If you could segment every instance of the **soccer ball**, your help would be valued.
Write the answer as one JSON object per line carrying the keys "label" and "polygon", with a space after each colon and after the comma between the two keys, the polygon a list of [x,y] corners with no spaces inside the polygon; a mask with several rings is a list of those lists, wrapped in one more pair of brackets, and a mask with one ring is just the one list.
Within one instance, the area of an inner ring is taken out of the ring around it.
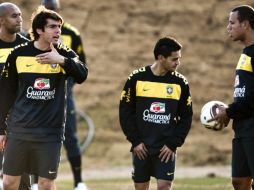
{"label": "soccer ball", "polygon": [[224,124],[220,124],[215,121],[208,122],[208,120],[212,119],[218,112],[219,111],[218,106],[221,106],[226,107],[228,106],[224,103],[220,101],[209,101],[203,106],[201,110],[200,119],[202,126],[208,129],[214,130],[216,131],[221,130],[227,126]]}

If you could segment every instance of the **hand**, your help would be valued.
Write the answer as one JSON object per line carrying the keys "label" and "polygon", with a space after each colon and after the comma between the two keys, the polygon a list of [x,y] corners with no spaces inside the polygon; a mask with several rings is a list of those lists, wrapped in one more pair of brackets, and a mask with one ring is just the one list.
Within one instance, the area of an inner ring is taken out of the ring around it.
{"label": "hand", "polygon": [[0,135],[0,151],[4,151],[6,143],[6,135]]}
{"label": "hand", "polygon": [[228,118],[226,111],[226,107],[218,105],[217,103],[216,106],[217,106],[219,111],[218,112],[212,119],[208,120],[208,122],[215,121],[215,120],[220,124],[227,126],[230,120],[230,118]]}
{"label": "hand", "polygon": [[38,63],[45,64],[58,64],[63,65],[64,63],[64,57],[58,53],[53,44],[52,42],[50,45],[51,51],[49,52],[40,54],[36,56],[36,60]]}
{"label": "hand", "polygon": [[175,158],[175,153],[169,148],[165,145],[160,149],[159,159],[160,157],[161,161],[162,162],[163,162],[167,163],[170,159],[170,157],[172,162]]}
{"label": "hand", "polygon": [[140,143],[140,144],[135,147],[134,147],[133,151],[135,155],[137,155],[140,160],[144,160],[146,158],[148,151],[145,146],[144,143]]}

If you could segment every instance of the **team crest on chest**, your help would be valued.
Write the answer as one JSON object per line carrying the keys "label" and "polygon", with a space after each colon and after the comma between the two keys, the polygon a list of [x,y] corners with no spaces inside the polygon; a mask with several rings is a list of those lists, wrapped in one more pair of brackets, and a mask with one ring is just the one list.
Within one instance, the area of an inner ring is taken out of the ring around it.
{"label": "team crest on chest", "polygon": [[173,87],[171,86],[169,86],[166,88],[167,94],[172,94],[173,92]]}
{"label": "team crest on chest", "polygon": [[57,64],[51,64],[51,68],[54,69],[58,68],[57,67]]}

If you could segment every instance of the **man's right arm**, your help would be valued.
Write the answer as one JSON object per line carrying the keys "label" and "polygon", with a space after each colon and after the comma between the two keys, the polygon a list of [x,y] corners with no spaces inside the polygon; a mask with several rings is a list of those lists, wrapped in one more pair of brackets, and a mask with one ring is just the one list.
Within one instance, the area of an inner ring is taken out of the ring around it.
{"label": "man's right arm", "polygon": [[141,140],[139,136],[138,130],[136,124],[136,111],[135,90],[135,85],[131,79],[128,79],[121,94],[121,96],[119,108],[119,114],[120,124],[122,129],[124,133],[127,138],[127,140],[131,142],[132,146],[135,147],[141,143]]}
{"label": "man's right arm", "polygon": [[253,89],[250,94],[240,101],[236,102],[232,102],[234,103],[228,105],[228,108],[226,108],[226,113],[229,118],[234,119],[242,119],[247,118],[251,116],[253,116],[254,110],[254,100],[253,102],[254,96],[254,89]]}
{"label": "man's right arm", "polygon": [[4,135],[6,134],[5,131],[7,126],[6,123],[7,118],[9,111],[13,104],[16,98],[17,88],[18,88],[17,77],[17,72],[16,67],[13,61],[13,57],[11,53],[8,57],[3,70],[1,74],[0,81],[0,107],[0,135]]}

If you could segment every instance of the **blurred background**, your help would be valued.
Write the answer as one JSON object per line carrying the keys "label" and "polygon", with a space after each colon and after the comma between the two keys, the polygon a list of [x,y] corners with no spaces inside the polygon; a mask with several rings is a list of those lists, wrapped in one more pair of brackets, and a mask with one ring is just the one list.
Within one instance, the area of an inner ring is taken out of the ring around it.
{"label": "blurred background", "polygon": [[[209,100],[219,100],[229,104],[232,100],[235,67],[242,49],[242,45],[229,39],[226,29],[228,22],[228,16],[231,9],[238,5],[245,4],[254,5],[253,0],[211,0],[207,1],[201,0],[114,0],[70,0],[66,1],[60,0],[61,6],[60,13],[66,21],[72,24],[80,30],[84,45],[89,69],[89,75],[87,81],[81,85],[76,85],[74,89],[77,108],[89,114],[92,118],[96,128],[96,132],[93,142],[83,156],[83,169],[100,169],[131,166],[130,145],[125,138],[119,125],[118,112],[118,107],[121,90],[130,72],[135,69],[153,63],[153,47],[158,38],[166,36],[174,36],[183,46],[181,64],[178,71],[187,77],[192,93],[194,113],[193,124],[190,132],[183,147],[178,150],[178,166],[199,166],[230,165],[232,130],[230,125],[222,131],[215,132],[201,127],[199,120],[200,109]],[[18,5],[23,13],[23,21],[24,30],[28,30],[32,13],[40,3],[40,0],[15,0],[11,1]]]}

